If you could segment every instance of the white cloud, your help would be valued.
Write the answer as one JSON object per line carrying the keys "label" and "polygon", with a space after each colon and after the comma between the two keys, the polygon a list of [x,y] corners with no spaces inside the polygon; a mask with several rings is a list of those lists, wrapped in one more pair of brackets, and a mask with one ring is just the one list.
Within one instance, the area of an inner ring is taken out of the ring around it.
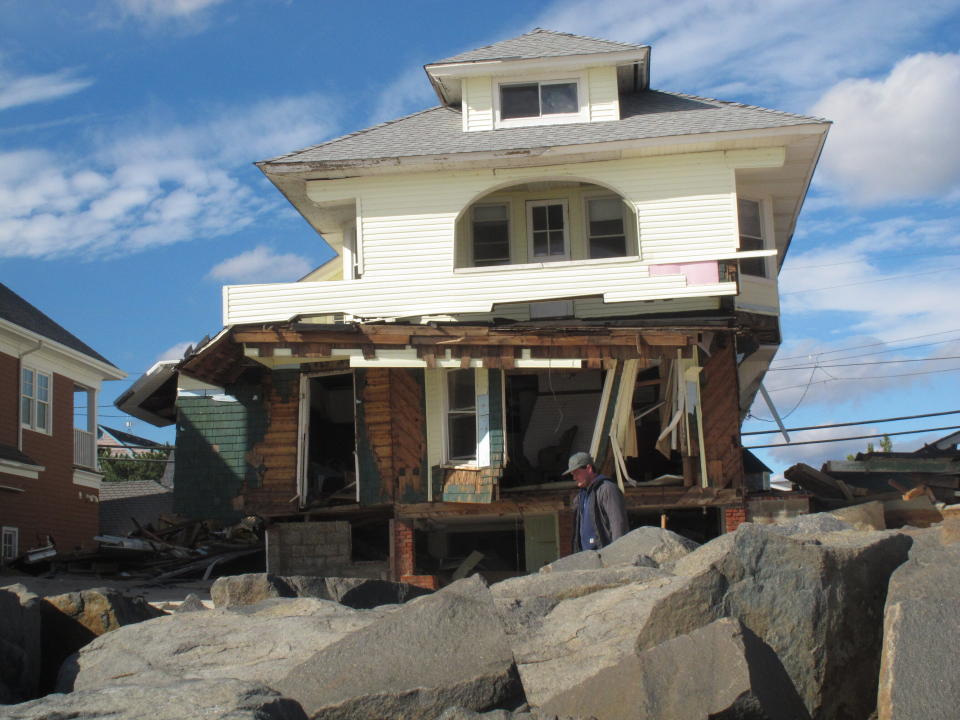
{"label": "white cloud", "polygon": [[418,110],[438,104],[438,100],[423,69],[417,66],[411,68],[397,77],[380,93],[378,101],[370,119],[370,123],[377,123],[391,120],[409,113]]}
{"label": "white cloud", "polygon": [[864,79],[844,80],[826,92],[813,108],[813,113],[835,121],[820,166],[821,182],[838,187],[853,202],[874,204],[895,200],[960,196],[960,54],[939,54],[925,53],[902,59],[887,76],[876,80]]}
{"label": "white cloud", "polygon": [[[873,333],[884,339],[947,329],[957,324],[947,309],[960,304],[960,286],[954,281],[960,269],[960,234],[956,217],[927,220],[905,216],[861,226],[861,233],[848,242],[825,242],[805,252],[792,252],[779,277],[783,313],[794,316],[828,312],[854,313],[858,319],[849,329],[856,333]],[[855,225],[835,236],[856,232]]]}
{"label": "white cloud", "polygon": [[[321,141],[333,130],[332,103],[320,95],[268,99],[248,107],[220,107],[195,125],[187,126],[169,122],[133,126],[128,130],[113,128],[87,156],[55,154],[37,149],[0,153],[0,257],[46,258],[79,255],[85,258],[134,252],[161,245],[232,234],[251,224],[258,214],[280,205],[274,196],[252,189],[256,172],[249,167],[251,161]],[[154,118],[164,113],[151,111]]]}
{"label": "white cloud", "polygon": [[307,258],[294,254],[279,254],[263,245],[223,261],[209,271],[207,278],[223,282],[279,282],[296,280],[311,271],[314,267]]}
{"label": "white cloud", "polygon": [[536,24],[547,28],[652,46],[652,71],[654,87],[722,96],[732,92],[730,99],[760,98],[796,112],[805,110],[825,87],[851,76],[859,76],[888,69],[889,58],[908,49],[923,31],[933,27],[958,10],[954,0],[932,0],[907,5],[897,0],[866,0],[855,3],[840,3],[829,0],[775,0],[759,3],[749,0],[678,0],[669,4],[628,0],[568,0],[554,4],[537,19]]}
{"label": "white cloud", "polygon": [[5,72],[0,72],[0,110],[41,102],[53,100],[82,91],[93,83],[92,79],[80,77],[72,70],[63,70],[52,73],[17,77]]}
{"label": "white cloud", "polygon": [[149,20],[173,18],[185,18],[220,4],[226,0],[114,0],[118,8],[125,14]]}
{"label": "white cloud", "polygon": [[186,350],[193,344],[189,342],[186,341],[180,342],[168,348],[155,358],[154,363],[155,364],[162,361],[178,361],[182,359]]}

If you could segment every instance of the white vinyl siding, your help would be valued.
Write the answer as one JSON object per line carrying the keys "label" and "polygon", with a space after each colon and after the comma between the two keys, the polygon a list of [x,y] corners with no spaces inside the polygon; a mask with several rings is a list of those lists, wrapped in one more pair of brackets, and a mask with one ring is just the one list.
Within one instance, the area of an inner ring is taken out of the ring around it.
{"label": "white vinyl siding", "polygon": [[588,70],[589,102],[589,118],[591,122],[619,120],[620,116],[616,69],[612,67],[599,67]]}
{"label": "white vinyl siding", "polygon": [[490,77],[465,78],[462,82],[462,96],[463,128],[465,132],[475,131],[492,130],[494,126],[494,121],[492,93],[492,82]]}
{"label": "white vinyl siding", "polygon": [[[308,183],[307,196],[320,203],[329,195],[355,195],[362,204],[361,232],[364,254],[363,280],[321,283],[281,283],[225,287],[225,324],[289,319],[295,315],[342,313],[363,317],[404,317],[439,314],[491,312],[493,304],[596,295],[608,303],[735,294],[734,283],[688,286],[683,276],[650,276],[649,264],[705,261],[734,256],[738,249],[735,170],[728,153],[720,151],[579,164],[509,169],[412,173]],[[480,268],[455,272],[455,231],[459,214],[497,189],[532,180],[595,182],[615,192],[636,209],[639,226],[639,260],[590,261],[590,272],[584,272],[580,261],[513,267]],[[737,151],[737,163],[766,162],[770,150]]]}

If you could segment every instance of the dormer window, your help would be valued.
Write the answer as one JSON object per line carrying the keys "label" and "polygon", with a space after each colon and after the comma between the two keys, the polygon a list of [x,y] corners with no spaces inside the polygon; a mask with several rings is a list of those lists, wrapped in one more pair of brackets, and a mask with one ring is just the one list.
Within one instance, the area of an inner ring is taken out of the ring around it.
{"label": "dormer window", "polygon": [[552,81],[550,82],[522,83],[504,84],[500,86],[500,95],[501,119],[534,118],[550,115],[571,114],[578,113],[580,109],[578,99],[577,81]]}
{"label": "dormer window", "polygon": [[[585,122],[590,121],[590,109],[587,99],[587,78],[585,72],[560,77],[524,78],[517,77],[501,78],[488,87],[487,92],[492,92],[494,127],[501,128]],[[477,98],[477,103],[483,102]]]}

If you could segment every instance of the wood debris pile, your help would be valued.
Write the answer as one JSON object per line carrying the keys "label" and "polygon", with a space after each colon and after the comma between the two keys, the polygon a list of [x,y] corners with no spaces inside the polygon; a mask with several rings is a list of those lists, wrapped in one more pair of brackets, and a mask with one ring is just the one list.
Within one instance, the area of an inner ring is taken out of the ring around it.
{"label": "wood debris pile", "polygon": [[842,461],[829,461],[819,470],[800,462],[785,471],[785,477],[793,483],[796,489],[808,492],[812,495],[812,509],[831,510],[877,500],[883,503],[887,527],[894,528],[906,526],[927,527],[943,520],[942,507],[956,502],[960,494],[960,458],[953,453],[937,457],[922,457],[915,453],[859,453],[854,459]]}
{"label": "wood debris pile", "polygon": [[176,515],[163,514],[154,522],[144,526],[135,522],[137,528],[126,536],[99,535],[94,538],[98,544],[97,549],[65,554],[56,552],[52,546],[41,553],[28,551],[16,563],[19,569],[34,573],[49,569],[101,575],[120,575],[130,578],[141,578],[160,583],[191,578],[209,579],[228,563],[248,558],[254,565],[261,564],[264,550],[262,522],[259,518],[247,517],[233,525],[225,526],[217,520],[192,520]]}

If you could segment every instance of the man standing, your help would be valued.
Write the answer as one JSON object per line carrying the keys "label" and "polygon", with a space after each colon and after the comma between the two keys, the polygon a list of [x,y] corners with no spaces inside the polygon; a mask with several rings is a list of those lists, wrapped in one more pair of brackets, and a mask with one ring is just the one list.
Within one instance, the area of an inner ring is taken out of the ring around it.
{"label": "man standing", "polygon": [[580,489],[574,512],[573,553],[585,550],[598,550],[625,534],[629,529],[624,500],[617,484],[608,477],[596,471],[593,458],[587,452],[577,452],[569,458],[568,469],[563,475],[571,475]]}

